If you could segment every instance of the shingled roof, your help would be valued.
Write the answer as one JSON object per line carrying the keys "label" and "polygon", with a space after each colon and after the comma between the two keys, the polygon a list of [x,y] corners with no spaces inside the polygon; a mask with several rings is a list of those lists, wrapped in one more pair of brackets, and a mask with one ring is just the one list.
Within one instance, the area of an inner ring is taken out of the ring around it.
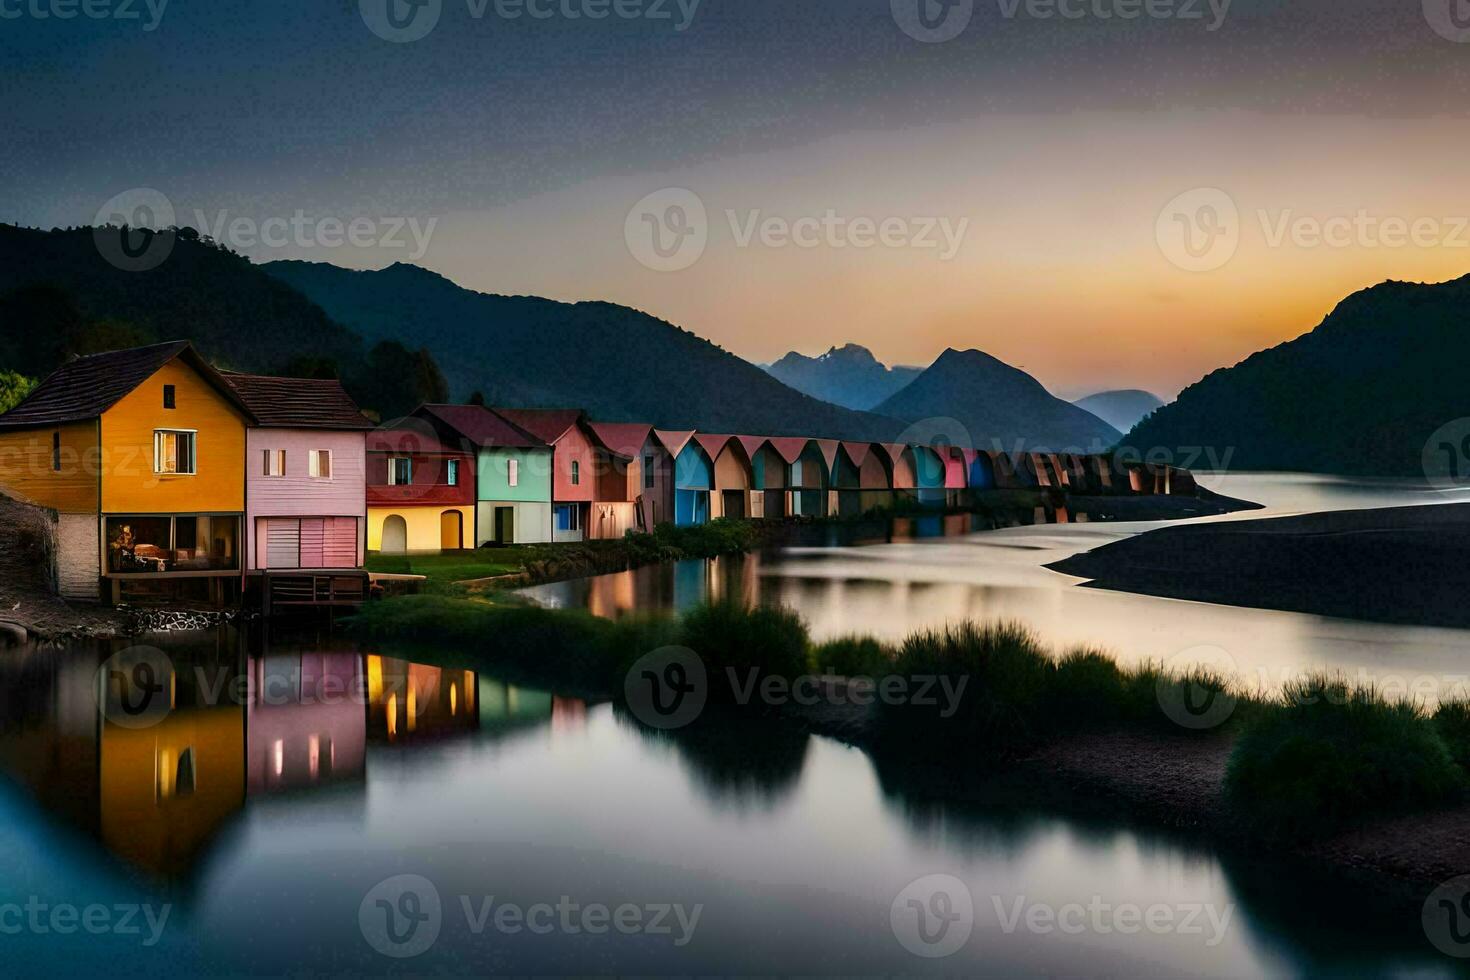
{"label": "shingled roof", "polygon": [[277,427],[349,430],[368,430],[373,428],[338,380],[286,378],[228,372],[222,372],[226,381],[233,387],[262,427]]}
{"label": "shingled roof", "polygon": [[424,405],[417,411],[448,426],[454,431],[475,445],[484,448],[502,447],[517,448],[548,448],[547,443],[493,411],[482,406],[464,405]]}
{"label": "shingled roof", "polygon": [[67,362],[43,380],[29,396],[10,411],[0,416],[0,430],[47,427],[98,418],[170,361],[182,356],[213,386],[248,417],[250,411],[235,391],[185,340],[80,357]]}

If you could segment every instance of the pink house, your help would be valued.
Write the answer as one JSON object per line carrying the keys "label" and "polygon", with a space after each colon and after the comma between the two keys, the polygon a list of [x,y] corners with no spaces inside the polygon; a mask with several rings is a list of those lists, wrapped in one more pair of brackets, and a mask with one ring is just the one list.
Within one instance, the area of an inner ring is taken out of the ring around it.
{"label": "pink house", "polygon": [[259,422],[246,432],[246,505],[244,550],[247,576],[293,571],[299,575],[360,570],[364,561],[366,513],[366,434],[372,427],[337,380],[279,378],[229,373],[224,375]]}
{"label": "pink house", "polygon": [[592,504],[598,497],[598,469],[606,460],[599,455],[596,434],[589,428],[583,411],[575,409],[524,409],[496,408],[496,414],[551,446],[552,450],[552,541],[557,542],[581,541],[586,539],[593,523]]}

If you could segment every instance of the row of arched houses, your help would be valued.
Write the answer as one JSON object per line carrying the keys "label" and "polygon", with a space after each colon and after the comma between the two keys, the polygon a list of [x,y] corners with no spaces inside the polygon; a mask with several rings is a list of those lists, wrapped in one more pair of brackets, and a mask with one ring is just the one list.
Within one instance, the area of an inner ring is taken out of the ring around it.
{"label": "row of arched houses", "polygon": [[723,517],[761,519],[848,517],[886,509],[959,507],[971,504],[977,491],[1060,487],[1082,494],[1195,493],[1189,473],[1166,466],[1123,463],[1114,457],[1060,453],[1003,453],[939,444],[869,442],[792,436],[739,435],[663,429],[644,424],[595,422],[578,410],[533,410],[463,406],[424,406],[411,417],[372,433],[368,441],[369,549],[388,551],[618,538],[630,530],[647,530],[664,523],[690,527]]}
{"label": "row of arched houses", "polygon": [[723,516],[762,518],[851,516],[907,504],[938,507],[967,505],[973,491],[1056,487],[1087,494],[1193,493],[1196,487],[1188,471],[1151,464],[1127,465],[1109,456],[1045,453],[1012,454],[956,447],[791,437],[744,436],[652,430],[650,434],[674,460],[672,513],[676,524],[692,524]]}

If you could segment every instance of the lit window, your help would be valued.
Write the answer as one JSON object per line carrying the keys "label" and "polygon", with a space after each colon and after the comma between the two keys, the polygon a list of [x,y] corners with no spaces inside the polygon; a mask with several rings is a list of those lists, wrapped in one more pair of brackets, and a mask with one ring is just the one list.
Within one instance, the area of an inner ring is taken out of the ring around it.
{"label": "lit window", "polygon": [[579,461],[573,460],[571,463],[571,485],[580,485],[580,466]]}
{"label": "lit window", "polygon": [[315,478],[330,479],[332,474],[331,459],[331,452],[327,450],[310,450],[309,455],[309,476]]}
{"label": "lit window", "polygon": [[411,459],[403,457],[389,459],[389,485],[409,485],[412,481],[412,472]]}
{"label": "lit window", "polygon": [[181,474],[190,475],[196,473],[195,433],[191,431],[155,430],[154,472],[161,474]]}
{"label": "lit window", "polygon": [[264,475],[268,477],[281,477],[285,475],[286,461],[286,450],[264,450]]}
{"label": "lit window", "polygon": [[175,385],[163,385],[163,408],[171,410],[176,408],[176,392]]}
{"label": "lit window", "polygon": [[508,486],[516,488],[519,484],[519,461],[515,459],[508,460],[507,473]]}
{"label": "lit window", "polygon": [[459,482],[459,460],[448,460],[446,468],[446,484],[449,486],[458,486]]}

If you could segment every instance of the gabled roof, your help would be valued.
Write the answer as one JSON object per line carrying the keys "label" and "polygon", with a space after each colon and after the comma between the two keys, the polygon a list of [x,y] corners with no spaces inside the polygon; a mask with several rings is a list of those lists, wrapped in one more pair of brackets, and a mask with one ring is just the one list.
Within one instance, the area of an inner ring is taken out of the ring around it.
{"label": "gabled roof", "polygon": [[0,417],[0,429],[46,427],[98,418],[174,358],[184,357],[203,378],[245,416],[253,418],[236,391],[185,340],[167,343],[85,356],[71,360],[46,377],[25,400]]}
{"label": "gabled roof", "polygon": [[694,435],[694,430],[668,430],[654,429],[654,434],[672,456],[678,456]]}
{"label": "gabled roof", "polygon": [[718,458],[732,439],[733,436],[703,433],[696,433],[694,439],[705,451],[712,461]]}
{"label": "gabled roof", "polygon": [[483,406],[467,405],[424,405],[417,412],[442,423],[477,447],[549,448],[547,443],[499,414]]}
{"label": "gabled roof", "polygon": [[425,454],[471,456],[473,450],[464,440],[447,438],[422,419],[407,418],[369,432],[366,441],[366,451],[397,454]]}
{"label": "gabled roof", "polygon": [[348,430],[368,430],[373,428],[338,380],[286,378],[228,372],[221,372],[226,381],[233,387],[261,427],[279,427]]}
{"label": "gabled roof", "polygon": [[782,459],[789,464],[795,463],[799,459],[807,444],[810,440],[803,437],[772,437],[766,440]]}
{"label": "gabled roof", "polygon": [[767,437],[761,436],[740,435],[735,437],[739,442],[749,458],[753,460],[760,449],[767,441]]}
{"label": "gabled roof", "polygon": [[495,408],[494,412],[521,429],[548,444],[555,443],[583,420],[585,413],[579,409],[539,409]]}
{"label": "gabled roof", "polygon": [[603,446],[613,452],[631,458],[636,457],[642,450],[652,430],[651,425],[639,423],[609,423],[589,422],[588,426]]}
{"label": "gabled roof", "polygon": [[843,441],[841,445],[854,465],[860,469],[872,450],[873,443],[851,441]]}
{"label": "gabled roof", "polygon": [[839,444],[838,440],[822,439],[814,440],[817,444],[823,456],[828,472],[831,473],[835,464]]}

